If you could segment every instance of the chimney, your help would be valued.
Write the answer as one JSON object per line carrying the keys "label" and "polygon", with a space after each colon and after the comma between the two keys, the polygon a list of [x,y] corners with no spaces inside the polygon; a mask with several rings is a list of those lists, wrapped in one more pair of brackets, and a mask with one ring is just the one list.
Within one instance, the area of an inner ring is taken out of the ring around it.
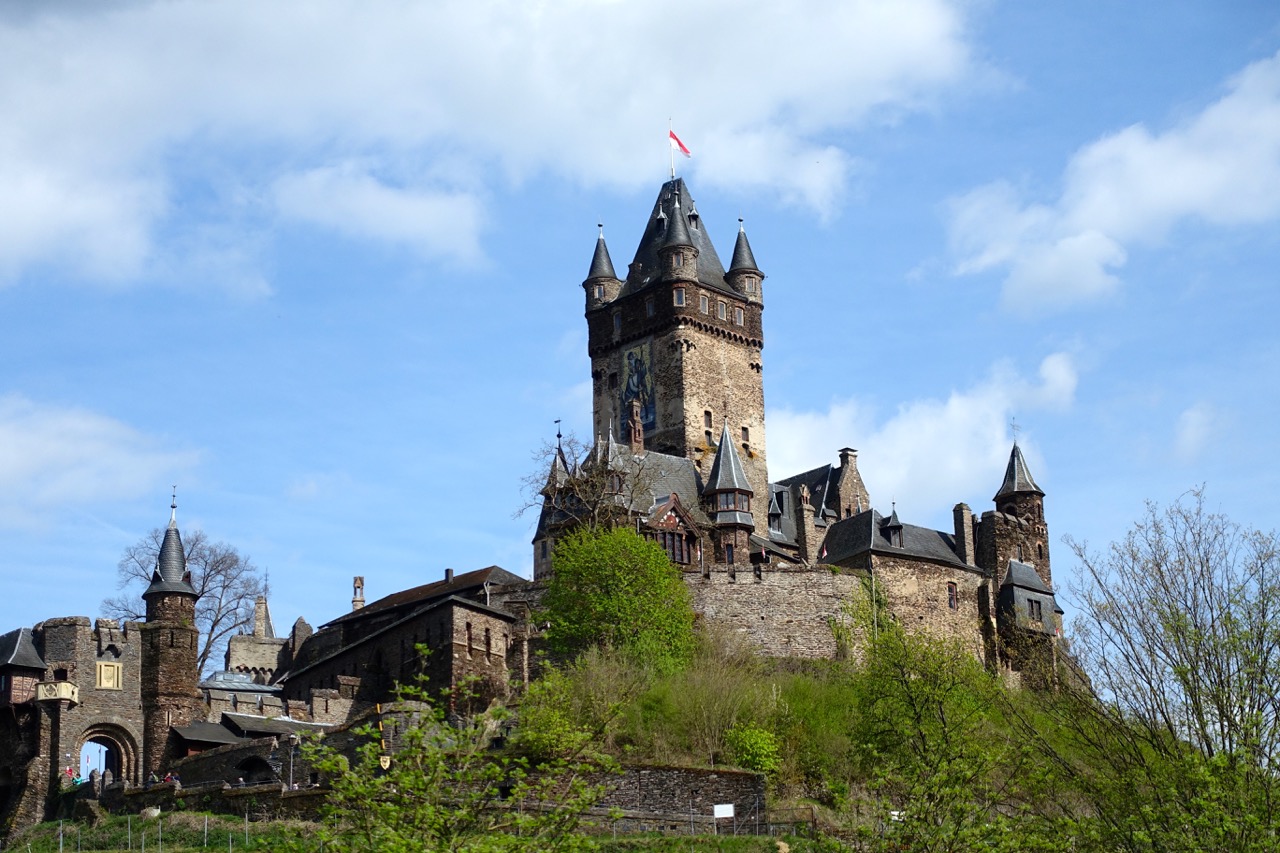
{"label": "chimney", "polygon": [[355,611],[363,608],[365,604],[364,593],[364,580],[363,576],[357,576],[353,578],[353,587],[352,610]]}
{"label": "chimney", "polygon": [[869,494],[857,468],[857,450],[846,447],[839,450],[840,465],[836,488],[838,503],[837,512],[842,519],[871,508]]}
{"label": "chimney", "polygon": [[268,637],[267,622],[267,602],[265,596],[258,596],[255,601],[254,616],[252,635],[255,637]]}
{"label": "chimney", "polygon": [[807,565],[813,565],[817,560],[819,539],[815,521],[815,510],[810,501],[810,493],[806,485],[802,483],[799,490],[799,503],[797,513],[797,537],[801,558]]}
{"label": "chimney", "polygon": [[445,571],[444,582],[447,584],[452,583],[454,579],[454,572],[453,568],[446,568]]}
{"label": "chimney", "polygon": [[644,451],[644,430],[641,412],[641,405],[639,399],[632,399],[630,404],[629,421],[629,441],[631,453],[635,455],[641,455]]}
{"label": "chimney", "polygon": [[955,548],[957,556],[968,565],[975,565],[975,545],[972,512],[966,503],[959,503],[954,507],[953,512],[955,535]]}

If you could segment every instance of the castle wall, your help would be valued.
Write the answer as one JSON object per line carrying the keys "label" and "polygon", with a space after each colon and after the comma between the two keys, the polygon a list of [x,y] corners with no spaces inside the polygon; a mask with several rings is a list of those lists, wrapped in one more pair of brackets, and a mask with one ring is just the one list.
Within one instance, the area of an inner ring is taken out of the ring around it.
{"label": "castle wall", "polygon": [[288,638],[261,637],[249,634],[233,636],[229,639],[225,662],[227,671],[249,674],[257,684],[271,684],[277,672],[281,672],[288,667]]}
{"label": "castle wall", "polygon": [[128,622],[121,628],[116,620],[99,619],[94,628],[87,617],[67,617],[47,620],[33,632],[47,665],[46,680],[70,681],[78,687],[78,704],[72,706],[62,701],[47,703],[53,732],[48,757],[51,772],[56,774],[69,764],[79,769],[80,751],[86,741],[93,739],[105,741],[120,752],[121,777],[135,783],[141,780],[141,751],[144,740],[144,718],[141,693],[142,675],[141,623]]}
{"label": "castle wall", "polygon": [[709,566],[706,578],[697,567],[685,571],[683,577],[692,595],[694,610],[703,616],[736,630],[768,657],[835,658],[837,649],[831,621],[844,618],[843,605],[862,596],[861,580],[852,573],[833,572],[831,567],[765,569],[757,576],[750,564],[742,564],[734,571],[723,565]]}
{"label": "castle wall", "polygon": [[[876,594],[883,600],[886,611],[906,630],[926,632],[935,637],[956,641],[971,651],[980,662],[988,658],[982,627],[985,620],[986,606],[983,601],[989,594],[987,580],[982,573],[908,557],[874,554],[873,559]],[[954,607],[948,587],[952,582],[957,586]]]}

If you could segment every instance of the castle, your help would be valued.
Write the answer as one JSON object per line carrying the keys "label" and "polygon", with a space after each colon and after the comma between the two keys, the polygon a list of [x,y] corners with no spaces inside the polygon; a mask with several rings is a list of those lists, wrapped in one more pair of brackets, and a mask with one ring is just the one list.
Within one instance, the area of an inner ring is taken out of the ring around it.
{"label": "castle", "polygon": [[[1062,612],[1054,599],[1044,498],[1015,442],[992,508],[977,515],[964,503],[955,505],[953,530],[937,531],[876,511],[851,448],[838,450],[839,462],[771,481],[767,464],[762,356],[764,279],[741,224],[726,272],[682,178],[663,184],[624,279],[618,276],[601,232],[583,285],[592,377],[594,445],[581,459],[557,449],[549,469],[533,544],[532,582],[494,566],[437,580],[365,604],[363,578],[355,578],[351,609],[314,630],[300,618],[285,637],[276,637],[266,601],[258,600],[252,631],[230,640],[225,671],[200,682],[194,616],[197,597],[185,565],[174,505],[140,623],[77,617],[52,619],[0,635],[0,832],[43,818],[86,742],[104,746],[112,783],[137,786],[152,774],[178,768],[184,782],[284,779],[282,746],[300,730],[340,727],[388,695],[394,685],[424,673],[437,690],[474,678],[481,702],[528,678],[538,603],[557,539],[589,513],[605,512],[660,544],[683,575],[700,616],[738,631],[767,656],[820,658],[840,655],[848,603],[871,590],[887,616],[905,627],[957,640],[994,671],[1019,678],[1028,649],[1054,655]],[[416,652],[422,643],[433,649],[425,661]]]}

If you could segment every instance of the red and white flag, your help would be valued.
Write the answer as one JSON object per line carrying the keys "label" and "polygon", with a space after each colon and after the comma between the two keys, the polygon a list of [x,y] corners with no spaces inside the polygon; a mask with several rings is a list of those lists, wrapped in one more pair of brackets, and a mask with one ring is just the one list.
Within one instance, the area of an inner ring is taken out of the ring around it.
{"label": "red and white flag", "polygon": [[669,139],[671,147],[674,151],[678,151],[686,157],[690,157],[692,156],[690,151],[678,137],[673,130],[669,130]]}

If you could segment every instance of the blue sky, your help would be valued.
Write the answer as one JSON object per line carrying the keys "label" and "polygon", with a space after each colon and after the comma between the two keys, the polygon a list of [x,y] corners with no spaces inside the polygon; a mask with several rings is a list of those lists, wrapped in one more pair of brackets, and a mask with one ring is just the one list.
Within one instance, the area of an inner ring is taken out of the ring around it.
{"label": "blue sky", "polygon": [[1075,567],[1061,534],[1102,545],[1123,533],[1149,498],[1164,502],[1205,483],[1211,505],[1263,530],[1276,527],[1280,237],[1280,11],[1270,2],[1038,3],[897,0],[893,2],[704,2],[140,2],[10,3],[0,9],[0,565],[0,630],[58,615],[97,614],[122,549],[168,519],[169,487],[178,484],[180,525],[232,543],[270,571],[276,624],[328,621],[349,607],[352,575],[365,575],[369,598],[491,563],[528,574],[533,516],[513,518],[536,449],[555,434],[555,419],[582,436],[591,424],[582,282],[601,221],[617,268],[626,268],[668,165],[668,119],[695,154],[679,166],[725,259],[742,215],[765,281],[765,384],[771,477],[780,479],[855,446],[876,507],[946,529],[954,502],[989,509],[1011,444],[1011,417],[1046,499],[1058,585],[1068,587]]}

